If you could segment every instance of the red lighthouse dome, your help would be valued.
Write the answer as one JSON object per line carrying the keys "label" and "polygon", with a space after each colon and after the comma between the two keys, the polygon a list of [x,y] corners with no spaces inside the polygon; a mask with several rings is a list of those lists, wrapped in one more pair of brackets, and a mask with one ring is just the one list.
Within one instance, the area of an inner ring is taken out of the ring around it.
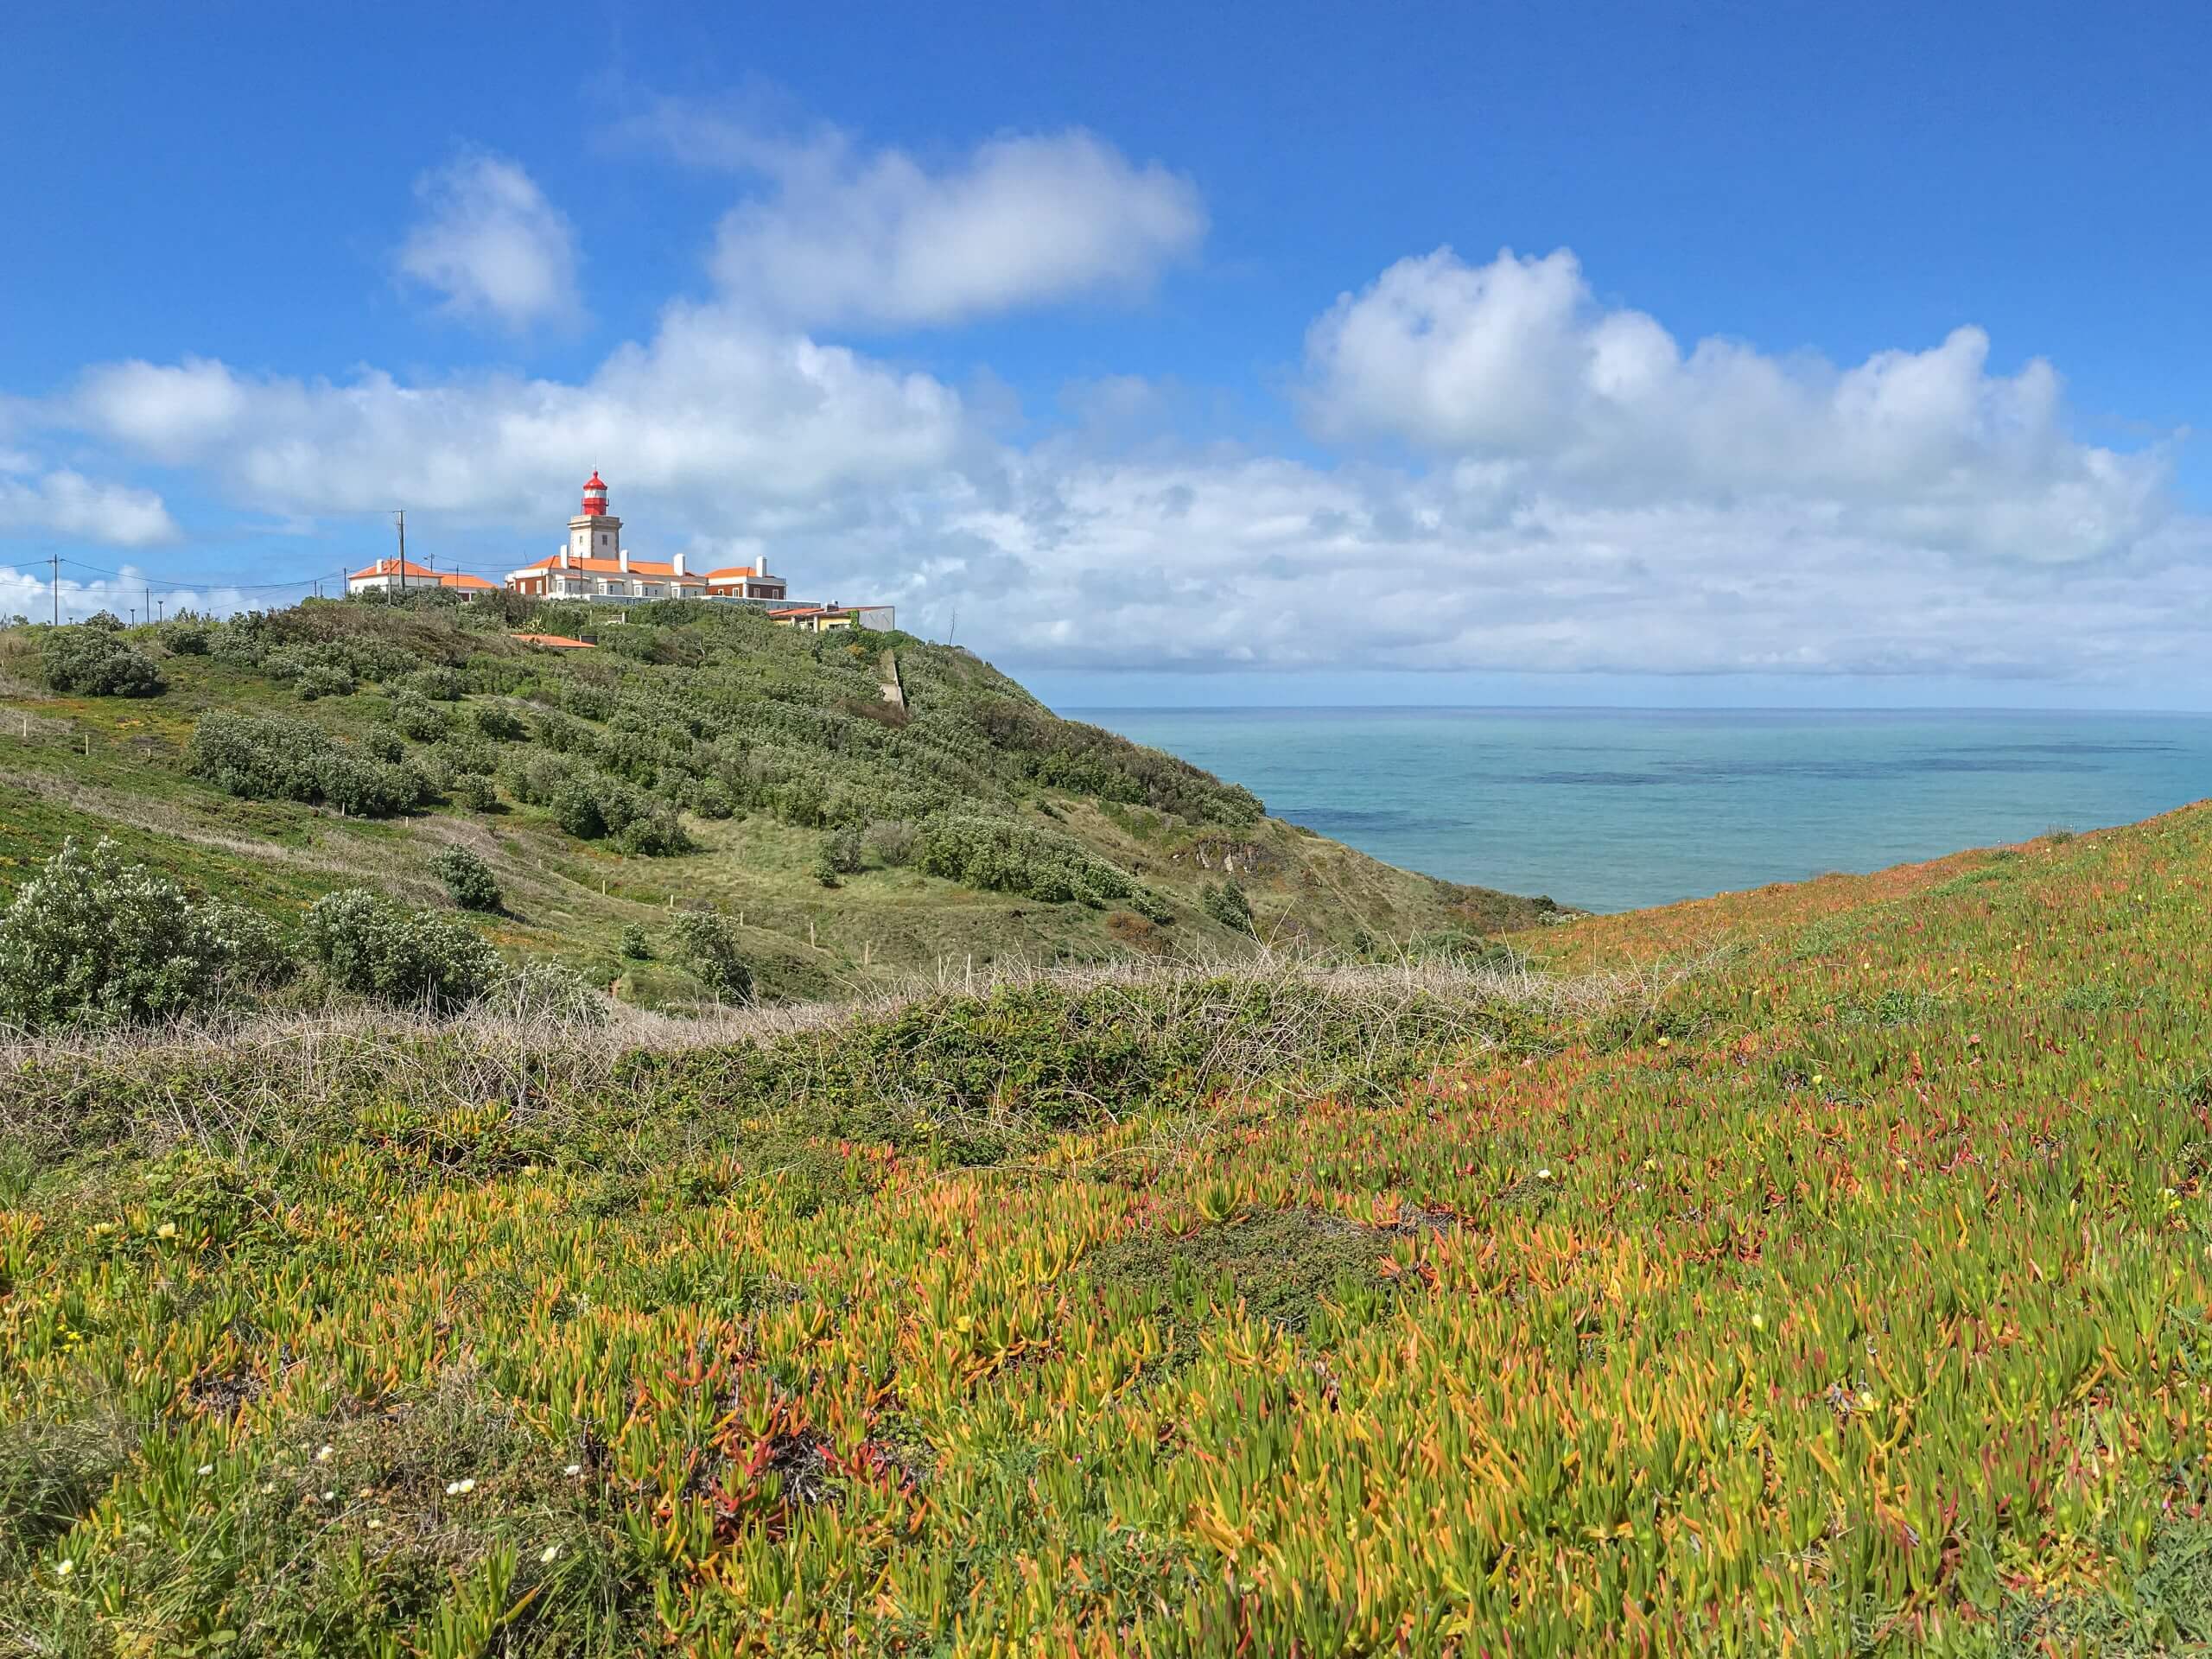
{"label": "red lighthouse dome", "polygon": [[608,512],[607,486],[594,470],[583,489],[582,508],[583,514],[589,516],[607,516]]}

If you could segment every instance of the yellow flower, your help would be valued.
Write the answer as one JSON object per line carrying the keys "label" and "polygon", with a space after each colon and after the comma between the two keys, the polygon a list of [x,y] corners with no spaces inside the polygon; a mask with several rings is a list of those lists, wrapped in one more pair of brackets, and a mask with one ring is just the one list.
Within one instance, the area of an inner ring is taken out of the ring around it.
{"label": "yellow flower", "polygon": [[156,1230],[156,1237],[164,1240],[173,1239],[177,1236],[178,1230],[176,1224],[173,1222],[162,1222]]}

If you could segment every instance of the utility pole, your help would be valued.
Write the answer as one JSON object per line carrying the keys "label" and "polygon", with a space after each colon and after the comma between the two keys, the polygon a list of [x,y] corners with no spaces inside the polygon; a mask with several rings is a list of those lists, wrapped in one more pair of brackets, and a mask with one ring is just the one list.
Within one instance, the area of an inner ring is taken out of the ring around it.
{"label": "utility pole", "polygon": [[143,595],[145,601],[144,610],[151,611],[153,607],[153,602],[149,585],[143,588]]}
{"label": "utility pole", "polygon": [[53,621],[55,626],[59,626],[59,556],[50,556],[49,562],[52,572]]}
{"label": "utility pole", "polygon": [[157,609],[157,622],[165,622],[165,607],[166,602],[165,598],[156,601]]}
{"label": "utility pole", "polygon": [[394,516],[397,530],[398,559],[397,569],[399,591],[404,594],[406,587],[404,526],[404,510],[395,511]]}

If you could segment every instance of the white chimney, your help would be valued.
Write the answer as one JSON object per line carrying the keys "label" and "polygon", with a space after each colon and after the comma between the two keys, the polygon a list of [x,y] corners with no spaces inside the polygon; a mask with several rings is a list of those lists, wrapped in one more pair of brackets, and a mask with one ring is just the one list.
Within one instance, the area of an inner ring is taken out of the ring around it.
{"label": "white chimney", "polygon": [[630,569],[630,552],[626,547],[619,550],[617,561],[619,569],[626,574]]}
{"label": "white chimney", "polygon": [[671,566],[673,574],[679,577],[686,575],[683,553],[679,550],[672,555]]}
{"label": "white chimney", "polygon": [[570,568],[570,550],[569,545],[564,543],[559,553],[559,566],[564,569]]}

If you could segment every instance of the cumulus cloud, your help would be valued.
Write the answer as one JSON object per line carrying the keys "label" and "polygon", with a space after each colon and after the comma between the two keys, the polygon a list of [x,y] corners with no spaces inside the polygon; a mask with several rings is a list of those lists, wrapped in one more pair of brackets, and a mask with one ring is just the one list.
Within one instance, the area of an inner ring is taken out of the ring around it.
{"label": "cumulus cloud", "polygon": [[2212,527],[2167,508],[2163,459],[2086,447],[2068,435],[2057,376],[2044,364],[1994,375],[1977,331],[1844,369],[1709,340],[1685,349],[1648,316],[1595,304],[1570,254],[1467,268],[1446,253],[1396,265],[1314,323],[1305,395],[1314,427],[1354,452],[1314,461],[1145,435],[1173,424],[1175,388],[1111,378],[1070,388],[1066,431],[1017,444],[946,383],[818,340],[733,298],[669,307],[651,338],[620,348],[577,381],[492,375],[412,381],[371,370],[343,382],[256,375],[211,360],[114,363],[92,370],[42,416],[130,454],[200,473],[241,508],[289,516],[406,506],[480,527],[487,569],[548,550],[584,468],[601,466],[639,550],[767,557],[803,596],[896,602],[907,626],[943,636],[957,606],[962,640],[1020,666],[1961,674],[2053,677],[2191,659],[2212,613]]}
{"label": "cumulus cloud", "polygon": [[868,149],[835,130],[788,143],[695,107],[670,104],[646,118],[646,130],[687,159],[747,172],[765,181],[765,193],[734,207],[720,224],[711,269],[731,298],[798,324],[898,327],[957,323],[985,315],[1083,298],[1132,299],[1148,292],[1165,267],[1196,251],[1208,224],[1197,186],[1155,162],[1137,165],[1096,136],[1080,130],[995,138],[955,159],[935,166],[898,149]]}
{"label": "cumulus cloud", "polygon": [[0,529],[11,535],[38,535],[116,546],[139,547],[175,539],[180,531],[159,494],[143,488],[93,480],[67,467],[37,474],[29,455],[0,455]]}
{"label": "cumulus cloud", "polygon": [[510,329],[575,320],[582,311],[576,285],[576,253],[573,227],[520,165],[494,155],[474,152],[421,176],[415,189],[423,213],[398,251],[398,269],[404,276],[440,295],[443,309],[463,319],[490,321]]}
{"label": "cumulus cloud", "polygon": [[581,383],[496,374],[411,385],[375,370],[345,383],[250,375],[218,362],[118,362],[86,373],[67,404],[85,429],[165,462],[207,465],[241,504],[273,513],[358,512],[404,505],[479,518],[542,518],[574,493],[578,468],[595,463],[670,502],[807,504],[854,486],[906,480],[950,464],[969,436],[959,396],[929,376],[899,372],[846,348],[764,327],[721,307],[671,306],[650,342],[620,347]]}
{"label": "cumulus cloud", "polygon": [[48,576],[38,570],[0,567],[0,617],[22,616],[44,621],[57,615],[62,622],[81,620],[105,610],[118,618],[128,618],[134,610],[143,617],[152,594],[169,617],[188,610],[221,616],[270,601],[268,594],[251,594],[238,588],[219,584],[187,588],[169,587],[126,564],[116,576],[86,578],[67,574],[60,577],[58,593]]}
{"label": "cumulus cloud", "polygon": [[1927,351],[1886,350],[1847,369],[1813,357],[1777,358],[1736,342],[1708,338],[1686,350],[1648,314],[1598,304],[1572,251],[1469,265],[1446,249],[1395,264],[1358,295],[1345,295],[1309,329],[1306,405],[1317,430],[1334,439],[1394,439],[1427,454],[1486,465],[1495,480],[1526,493],[1616,503],[1763,498],[1818,508],[1871,535],[2029,560],[2094,558],[2127,547],[2153,526],[2164,502],[2164,454],[2124,454],[2074,442],[2063,426],[2059,377],[2040,359],[2009,376],[1990,373],[1987,335],[1964,326]]}

